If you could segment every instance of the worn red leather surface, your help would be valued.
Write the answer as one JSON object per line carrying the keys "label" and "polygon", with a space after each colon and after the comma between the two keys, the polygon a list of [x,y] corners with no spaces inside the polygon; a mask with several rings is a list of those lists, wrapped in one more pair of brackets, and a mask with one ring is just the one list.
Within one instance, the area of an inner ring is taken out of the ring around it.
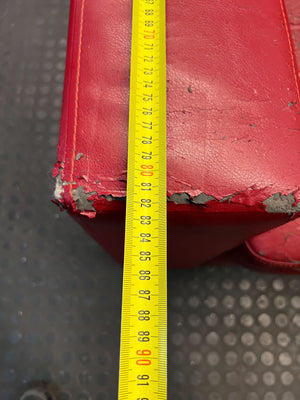
{"label": "worn red leather surface", "polygon": [[[299,85],[285,9],[281,0],[253,0],[249,2],[230,0],[225,3],[218,0],[167,0],[167,140],[168,194],[172,201],[168,202],[169,238],[175,236],[169,248],[176,252],[176,236],[172,232],[186,232],[181,236],[183,242],[187,241],[180,259],[189,261],[189,252],[193,265],[242,242],[252,235],[287,221],[289,213],[300,211],[299,198],[300,159],[295,149],[300,146],[299,99]],[[109,212],[121,213],[115,229],[123,232],[124,203],[115,198],[126,196],[127,139],[130,55],[131,0],[123,0],[71,0],[71,7],[63,109],[57,163],[53,174],[59,178],[57,190],[59,201],[71,211],[94,219],[80,218],[80,222],[101,242],[102,215]],[[258,224],[250,224],[251,217]],[[178,251],[173,257],[178,261]],[[173,194],[185,194],[180,197]]]}
{"label": "worn red leather surface", "polygon": [[[269,266],[272,265],[277,270],[279,269],[285,272],[289,271],[294,272],[300,272],[300,219],[297,219],[280,227],[255,237],[247,242],[247,246],[250,251],[258,261]],[[286,4],[292,37],[297,60],[298,72],[299,74],[300,58],[300,4],[299,0],[286,0]]]}

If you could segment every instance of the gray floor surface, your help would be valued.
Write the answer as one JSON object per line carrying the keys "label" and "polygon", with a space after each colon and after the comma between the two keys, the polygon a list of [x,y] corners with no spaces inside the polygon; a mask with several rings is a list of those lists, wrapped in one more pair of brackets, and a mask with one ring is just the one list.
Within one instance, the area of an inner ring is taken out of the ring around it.
{"label": "gray floor surface", "polygon": [[[58,137],[65,58],[69,2],[65,0],[0,0],[0,134],[2,144],[0,150],[0,199],[1,203],[0,258],[0,400],[16,400],[27,389],[41,382],[48,384],[58,400],[105,400],[117,398],[122,269],[64,213],[51,203],[53,188],[51,170],[56,158],[56,145]],[[300,278],[295,276],[266,275],[241,268],[229,267],[206,267],[188,271],[170,271],[168,278],[169,340],[169,400],[299,400],[300,380]]]}

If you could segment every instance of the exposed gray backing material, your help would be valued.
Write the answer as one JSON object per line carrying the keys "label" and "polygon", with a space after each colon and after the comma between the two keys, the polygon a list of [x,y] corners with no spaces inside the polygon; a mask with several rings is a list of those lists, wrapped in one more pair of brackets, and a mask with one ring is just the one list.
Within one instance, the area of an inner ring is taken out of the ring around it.
{"label": "exposed gray backing material", "polygon": [[[58,135],[65,56],[68,10],[68,0],[0,0],[0,109],[1,125],[0,170],[1,199],[0,306],[0,400],[17,400],[26,389],[42,381],[48,382],[44,386],[54,391],[58,400],[109,400],[117,398],[121,290],[122,269],[69,218],[50,202],[54,186],[50,176],[55,157]],[[216,268],[208,267],[191,271],[169,271],[169,400],[298,400],[300,391],[300,279],[296,277],[264,275],[236,267]]]}

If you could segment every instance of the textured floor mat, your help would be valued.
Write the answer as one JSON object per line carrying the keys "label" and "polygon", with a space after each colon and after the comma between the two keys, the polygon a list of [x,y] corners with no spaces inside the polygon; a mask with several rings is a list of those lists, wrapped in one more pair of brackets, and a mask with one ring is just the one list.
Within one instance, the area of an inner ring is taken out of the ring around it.
{"label": "textured floor mat", "polygon": [[[2,144],[0,151],[1,218],[0,247],[0,400],[17,400],[24,391],[37,383],[54,393],[58,400],[109,400],[117,397],[122,269],[69,218],[50,202],[53,186],[51,171],[55,158],[58,135],[65,58],[68,15],[68,0],[1,0],[0,5],[0,87],[0,125]],[[297,400],[300,387],[300,277],[265,275],[239,268],[227,266],[223,268],[207,267],[189,271],[169,271],[169,400]]]}

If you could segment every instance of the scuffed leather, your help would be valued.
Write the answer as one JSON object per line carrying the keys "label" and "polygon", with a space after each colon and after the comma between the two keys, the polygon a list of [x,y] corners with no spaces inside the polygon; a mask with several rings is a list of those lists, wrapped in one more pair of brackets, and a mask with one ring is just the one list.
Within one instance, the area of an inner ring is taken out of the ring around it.
{"label": "scuffed leather", "polygon": [[[191,197],[204,193],[220,201],[230,195],[232,211],[235,203],[255,206],[274,193],[294,193],[299,201],[300,159],[296,150],[300,146],[299,99],[299,87],[295,72],[294,56],[290,47],[290,38],[283,6],[280,0],[223,1],[215,0],[167,0],[167,122],[168,194],[187,192]],[[70,28],[61,134],[58,149],[58,162],[55,174],[59,172],[64,183],[63,201],[76,210],[71,190],[82,185],[87,193],[96,192],[98,196],[111,194],[118,197],[126,195],[127,141],[130,55],[131,0],[72,0],[71,5]],[[83,154],[77,161],[76,154]]]}
{"label": "scuffed leather", "polygon": [[[297,150],[300,144],[299,99],[299,86],[290,33],[282,0],[227,0],[167,0],[167,194],[173,200],[175,194],[184,194],[184,205],[168,201],[168,266],[195,266],[245,241],[250,237],[289,220],[287,213],[269,213],[265,205],[266,200],[277,193],[281,196],[294,195],[296,205],[300,198],[300,159]],[[127,142],[130,62],[131,0],[71,0],[69,32],[60,138],[58,146],[58,159],[54,171],[59,183],[60,201],[89,233],[121,262],[123,251],[125,202],[119,199],[126,197]],[[84,200],[79,205],[78,194],[85,195]]]}

